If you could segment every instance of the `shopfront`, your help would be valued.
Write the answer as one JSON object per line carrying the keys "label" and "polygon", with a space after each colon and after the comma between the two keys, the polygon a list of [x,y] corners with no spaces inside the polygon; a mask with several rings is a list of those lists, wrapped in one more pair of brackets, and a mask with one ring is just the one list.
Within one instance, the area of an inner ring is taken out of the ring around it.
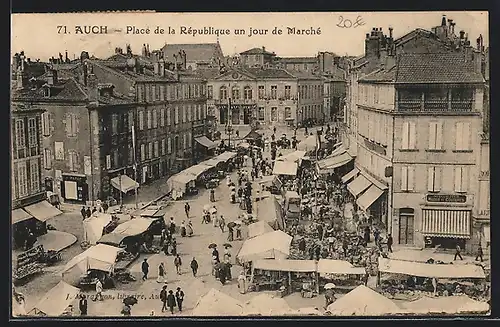
{"label": "shopfront", "polygon": [[439,245],[441,248],[450,249],[454,249],[457,244],[464,250],[466,241],[471,238],[471,210],[464,208],[422,208],[422,225],[421,232],[424,237],[426,247],[434,247]]}
{"label": "shopfront", "polygon": [[65,201],[69,202],[82,203],[86,203],[89,199],[87,177],[82,174],[68,174],[62,173],[61,190],[61,194]]}

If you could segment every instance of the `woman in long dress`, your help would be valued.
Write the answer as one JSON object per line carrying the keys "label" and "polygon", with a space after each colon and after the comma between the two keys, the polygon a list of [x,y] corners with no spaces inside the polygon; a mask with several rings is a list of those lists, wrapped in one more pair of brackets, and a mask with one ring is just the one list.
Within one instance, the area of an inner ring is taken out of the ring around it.
{"label": "woman in long dress", "polygon": [[194,233],[192,221],[190,220],[188,220],[188,223],[186,229],[188,238],[189,236],[190,238],[193,234]]}
{"label": "woman in long dress", "polygon": [[246,278],[243,271],[242,271],[238,277],[238,285],[239,291],[241,294],[245,294],[246,292]]}
{"label": "woman in long dress", "polygon": [[181,237],[186,237],[186,228],[185,223],[183,220],[181,223],[181,228],[180,226],[181,232]]}
{"label": "woman in long dress", "polygon": [[158,272],[157,283],[166,283],[165,276],[165,269],[164,264],[162,261],[158,267]]}

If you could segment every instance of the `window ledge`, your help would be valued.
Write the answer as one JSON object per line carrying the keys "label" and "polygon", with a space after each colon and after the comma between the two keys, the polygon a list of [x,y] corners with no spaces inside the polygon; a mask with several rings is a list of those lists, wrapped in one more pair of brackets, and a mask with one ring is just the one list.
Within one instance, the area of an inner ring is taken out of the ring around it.
{"label": "window ledge", "polygon": [[417,149],[399,149],[400,152],[419,152],[419,150]]}
{"label": "window ledge", "polygon": [[456,153],[471,153],[474,151],[472,150],[454,150],[451,152]]}
{"label": "window ledge", "polygon": [[446,150],[442,149],[427,149],[424,151],[429,152],[442,153],[446,152]]}

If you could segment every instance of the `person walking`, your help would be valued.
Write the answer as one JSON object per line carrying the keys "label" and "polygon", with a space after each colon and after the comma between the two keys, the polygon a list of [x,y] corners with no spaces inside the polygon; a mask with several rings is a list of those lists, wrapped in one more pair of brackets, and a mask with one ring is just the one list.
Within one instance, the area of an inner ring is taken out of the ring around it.
{"label": "person walking", "polygon": [[219,221],[219,228],[220,228],[222,233],[224,233],[225,229],[225,224],[226,226],[225,220],[223,216],[224,215],[221,215]]}
{"label": "person walking", "polygon": [[168,293],[169,293],[167,297],[167,306],[169,307],[171,314],[174,314],[174,308],[176,305],[176,300],[172,290],[169,290]]}
{"label": "person walking", "polygon": [[178,253],[174,259],[174,264],[176,268],[176,273],[179,275],[181,275],[181,271],[182,261]]}
{"label": "person walking", "polygon": [[319,240],[322,241],[323,239],[323,226],[322,224],[318,224],[317,229]]}
{"label": "person walking", "polygon": [[101,282],[97,277],[96,279],[95,287],[96,289],[96,293],[95,300],[103,301],[104,300],[102,294],[103,290],[103,286]]}
{"label": "person walking", "polygon": [[89,206],[86,210],[86,215],[87,219],[89,217],[91,217],[92,213],[90,208]]}
{"label": "person walking", "polygon": [[81,294],[79,302],[80,315],[82,316],[86,316],[87,315],[88,303],[86,296],[83,294]]}
{"label": "person walking", "polygon": [[234,239],[234,230],[233,225],[228,225],[228,236],[227,240],[228,242],[232,242]]}
{"label": "person walking", "polygon": [[144,258],[143,262],[142,263],[141,268],[143,275],[142,280],[145,281],[148,279],[149,267],[149,263],[147,262],[147,258]]}
{"label": "person walking", "polygon": [[167,311],[167,299],[168,295],[167,291],[167,287],[168,286],[164,285],[160,293],[160,299],[162,303],[162,307],[161,310],[163,313],[166,309]]}
{"label": "person walking", "polygon": [[109,208],[109,206],[107,202],[108,201],[104,201],[102,204],[102,209],[105,214]]}
{"label": "person walking", "polygon": [[391,234],[388,234],[387,241],[387,245],[388,251],[389,253],[393,253],[392,247],[393,243],[393,238]]}
{"label": "person walking", "polygon": [[215,202],[215,191],[214,189],[210,189],[210,194],[209,192],[210,196],[210,202]]}
{"label": "person walking", "polygon": [[197,277],[196,276],[198,269],[198,263],[194,257],[193,258],[190,265],[191,269],[192,269],[193,277]]}
{"label": "person walking", "polygon": [[193,228],[193,224],[191,220],[189,218],[186,229],[187,233],[188,238],[189,237],[193,236],[194,231]]}
{"label": "person walking", "polygon": [[185,211],[186,217],[189,218],[190,208],[190,206],[188,202],[186,202],[184,207]]}
{"label": "person walking", "polygon": [[166,229],[163,227],[161,231],[160,238],[160,248],[163,248],[164,242],[165,244],[166,236]]}
{"label": "person walking", "polygon": [[184,293],[180,287],[177,287],[177,292],[175,294],[177,305],[178,309],[179,307],[179,312],[182,312],[182,306],[184,298]]}
{"label": "person walking", "polygon": [[242,239],[241,226],[240,224],[237,224],[235,228],[236,228],[236,236],[237,240],[241,240]]}
{"label": "person walking", "polygon": [[85,220],[87,218],[87,214],[85,206],[83,206],[80,212],[81,212],[82,218],[82,220]]}
{"label": "person walking", "polygon": [[306,249],[306,242],[304,237],[301,237],[301,239],[299,241],[298,245],[299,251],[303,254],[301,255],[305,255]]}
{"label": "person walking", "polygon": [[481,263],[482,261],[483,263],[483,250],[481,245],[479,245],[477,252],[477,254],[475,260],[476,261],[478,261],[479,258]]}
{"label": "person walking", "polygon": [[175,222],[174,217],[171,217],[170,220],[169,230],[171,235],[175,234],[176,229],[176,225]]}
{"label": "person walking", "polygon": [[177,256],[177,243],[175,238],[173,238],[171,242],[172,250],[171,249],[171,254],[175,256],[176,254]]}
{"label": "person walking", "polygon": [[459,257],[461,261],[462,259],[463,261],[463,257],[461,255],[461,249],[459,244],[457,244],[456,247],[456,251],[454,257],[454,261],[458,259],[456,258]]}
{"label": "person walking", "polygon": [[124,305],[121,311],[121,312],[123,315],[124,316],[131,316],[131,309],[130,305],[129,305],[125,303],[124,304]]}
{"label": "person walking", "polygon": [[187,234],[186,231],[185,221],[183,221],[182,220],[181,225],[180,227],[181,237],[186,237]]}
{"label": "person walking", "polygon": [[246,292],[246,279],[245,275],[243,271],[241,271],[239,275],[237,281],[238,279],[238,287],[240,294],[245,294]]}
{"label": "person walking", "polygon": [[212,212],[212,217],[213,227],[218,227],[218,223],[217,212],[218,211],[214,210]]}
{"label": "person walking", "polygon": [[165,276],[165,267],[163,262],[161,262],[158,267],[158,272],[157,283],[166,283]]}

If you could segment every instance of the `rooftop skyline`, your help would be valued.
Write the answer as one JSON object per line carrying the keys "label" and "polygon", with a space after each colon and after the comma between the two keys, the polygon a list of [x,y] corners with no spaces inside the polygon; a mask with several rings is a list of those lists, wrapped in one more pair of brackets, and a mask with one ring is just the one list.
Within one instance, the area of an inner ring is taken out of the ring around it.
{"label": "rooftop skyline", "polygon": [[[221,13],[147,13],[73,14],[20,14],[12,15],[12,33],[11,44],[12,54],[24,50],[27,57],[44,61],[67,50],[70,59],[78,57],[83,50],[99,58],[106,58],[113,54],[116,47],[124,47],[129,43],[134,53],[140,54],[144,43],[149,44],[151,50],[159,49],[167,43],[211,43],[220,42],[224,55],[232,55],[252,48],[264,46],[267,51],[275,52],[279,56],[314,56],[319,51],[330,51],[340,55],[358,56],[364,53],[364,44],[365,34],[370,32],[373,27],[382,28],[387,35],[389,26],[394,29],[394,38],[398,38],[417,28],[429,30],[441,23],[442,14],[456,23],[455,34],[463,29],[474,47],[476,37],[482,34],[486,47],[489,43],[487,12],[404,12],[332,13],[315,13]],[[121,33],[93,35],[76,35],[74,26],[97,25],[108,26],[108,30],[122,29]],[[230,29],[230,35],[180,35],[180,26],[199,28]],[[321,29],[321,35],[288,35],[286,27],[294,27],[298,29]],[[343,28],[336,26],[341,20],[340,16],[353,22],[360,16],[365,25],[349,28]],[[124,34],[128,26],[143,28],[150,27],[151,34],[147,35]],[[156,25],[167,31],[169,26],[176,30],[176,34],[153,35]],[[248,36],[249,28],[268,29],[267,35],[258,35]],[[66,25],[71,34],[58,34],[58,26]],[[234,35],[234,29],[243,29],[248,35]],[[282,35],[272,35],[274,27],[284,30]]]}

